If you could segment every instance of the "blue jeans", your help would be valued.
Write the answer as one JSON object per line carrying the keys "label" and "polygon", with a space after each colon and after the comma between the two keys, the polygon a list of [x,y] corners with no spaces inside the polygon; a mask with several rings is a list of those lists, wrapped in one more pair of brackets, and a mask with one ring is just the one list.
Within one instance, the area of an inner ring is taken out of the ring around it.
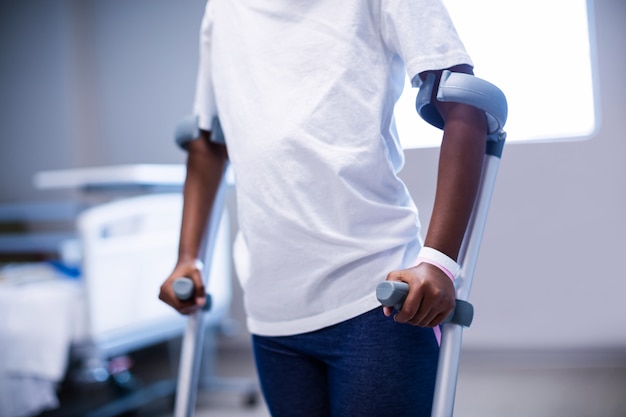
{"label": "blue jeans", "polygon": [[432,329],[396,323],[392,318],[385,317],[380,307],[350,320],[314,332],[282,337],[269,337],[253,335],[253,344],[257,368],[263,394],[273,417],[403,417],[429,417],[431,411],[439,349]]}

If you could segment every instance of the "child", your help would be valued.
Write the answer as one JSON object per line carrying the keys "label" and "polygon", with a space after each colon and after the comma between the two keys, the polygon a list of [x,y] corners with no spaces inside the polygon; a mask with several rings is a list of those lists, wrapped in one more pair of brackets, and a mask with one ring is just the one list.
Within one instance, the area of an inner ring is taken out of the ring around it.
{"label": "child", "polygon": [[[403,88],[406,73],[417,88],[430,72],[439,76],[443,69],[471,73],[472,64],[440,0],[209,0],[202,25],[199,75],[194,109],[199,118],[201,135],[189,144],[183,216],[178,264],[162,286],[160,298],[182,313],[190,313],[204,304],[204,288],[196,264],[211,205],[228,161],[235,172],[239,226],[249,254],[249,273],[240,277],[262,391],[273,417],[360,416],[430,416],[439,346],[433,330],[453,310],[455,294],[448,265],[454,265],[476,195],[484,152],[487,129],[484,112],[456,102],[435,104],[445,121],[433,213],[424,242],[421,238],[417,211],[407,190],[397,175],[404,162],[393,118],[393,107]],[[392,318],[392,310],[380,307],[375,295],[376,285],[384,279],[407,281],[411,290],[402,310]],[[187,303],[176,300],[171,284],[179,276],[190,276],[196,284],[196,297]],[[227,146],[211,142],[210,122],[219,115]]]}

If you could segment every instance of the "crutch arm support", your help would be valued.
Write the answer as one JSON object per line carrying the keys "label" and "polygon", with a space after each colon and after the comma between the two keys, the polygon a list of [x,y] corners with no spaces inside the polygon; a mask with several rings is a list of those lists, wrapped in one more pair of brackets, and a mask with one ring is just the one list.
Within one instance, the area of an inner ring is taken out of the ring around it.
{"label": "crutch arm support", "polygon": [[[177,124],[175,131],[175,141],[178,146],[184,150],[188,150],[189,142],[200,137],[199,119],[196,113],[185,117]],[[211,125],[211,142],[221,144],[226,144],[221,124],[218,117],[213,117]]]}
{"label": "crutch arm support", "polygon": [[[484,111],[487,117],[489,136],[490,141],[497,141],[504,138],[505,134],[503,130],[508,114],[508,105],[504,93],[495,85],[485,80],[469,74],[444,70],[441,75],[438,89],[436,93],[436,99],[441,102],[456,102],[470,105]],[[416,109],[419,115],[430,124],[438,128],[443,129],[445,123],[443,118],[439,113],[434,103],[431,102],[436,82],[436,77],[435,73],[429,73],[421,86],[416,99]]]}

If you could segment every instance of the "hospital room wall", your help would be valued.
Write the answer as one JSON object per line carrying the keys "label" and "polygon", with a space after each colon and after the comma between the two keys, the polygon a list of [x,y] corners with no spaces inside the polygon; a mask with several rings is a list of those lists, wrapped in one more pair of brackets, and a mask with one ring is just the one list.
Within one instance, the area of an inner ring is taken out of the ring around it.
{"label": "hospital room wall", "polygon": [[[45,200],[66,197],[63,193],[35,190],[30,182],[35,171],[133,163],[183,163],[185,155],[173,146],[172,133],[177,120],[191,110],[197,60],[197,36],[204,0],[22,0],[0,2],[0,90],[0,202]],[[510,144],[505,150],[471,296],[477,310],[475,323],[465,337],[467,347],[519,349],[626,349],[626,308],[622,298],[626,290],[623,268],[626,202],[626,147],[622,120],[626,106],[624,78],[626,59],[621,41],[626,38],[626,3],[621,0],[595,0],[600,107],[599,130],[590,140],[535,144]],[[402,173],[427,223],[434,191],[436,150],[407,150],[405,168]],[[557,107],[559,99],[546,92],[537,92],[538,100],[552,100]],[[243,318],[239,297],[233,305],[233,315]],[[560,68],[545,74],[550,77],[567,70],[567,62]],[[245,333],[237,340],[247,344]]]}
{"label": "hospital room wall", "polygon": [[[626,251],[626,145],[623,120],[626,108],[626,84],[623,77],[626,61],[622,40],[626,38],[626,2],[619,0],[595,0],[597,75],[600,101],[599,130],[592,139],[535,144],[511,144],[505,147],[470,299],[476,308],[475,323],[464,335],[464,347],[471,348],[609,350],[626,348],[626,305],[623,301],[626,276],[621,265]],[[415,150],[407,153],[407,166],[402,175],[414,195],[434,195],[432,177],[422,182],[421,169],[432,173],[436,166],[436,151]],[[537,100],[550,100],[559,107],[559,98],[551,96],[550,91],[536,91]],[[562,68],[546,69],[546,77],[558,77],[559,71],[568,71],[565,61]],[[424,200],[424,216],[428,217],[430,208]]]}
{"label": "hospital room wall", "polygon": [[34,190],[32,183],[33,174],[40,170],[73,168],[132,163],[184,163],[184,154],[173,145],[172,136],[175,124],[181,116],[190,113],[197,62],[197,36],[204,4],[203,0],[170,1],[80,0],[1,0],[0,5],[1,90],[0,101],[0,201],[54,199],[65,193]]}

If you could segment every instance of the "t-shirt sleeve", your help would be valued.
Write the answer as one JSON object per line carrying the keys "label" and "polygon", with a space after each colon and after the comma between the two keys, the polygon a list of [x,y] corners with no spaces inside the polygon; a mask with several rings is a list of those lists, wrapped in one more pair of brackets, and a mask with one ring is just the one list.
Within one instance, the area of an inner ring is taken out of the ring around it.
{"label": "t-shirt sleeve", "polygon": [[447,10],[441,0],[390,0],[381,2],[381,21],[382,35],[387,47],[399,55],[405,63],[407,74],[415,87],[419,87],[420,81],[416,75],[427,70],[435,70],[448,68],[455,65],[464,64],[473,65],[471,60]]}
{"label": "t-shirt sleeve", "polygon": [[211,46],[212,18],[210,6],[212,2],[208,0],[205,10],[201,26],[199,44],[199,62],[193,111],[198,117],[199,128],[205,130],[210,130],[212,121],[217,115],[211,71],[212,66],[211,57]]}

